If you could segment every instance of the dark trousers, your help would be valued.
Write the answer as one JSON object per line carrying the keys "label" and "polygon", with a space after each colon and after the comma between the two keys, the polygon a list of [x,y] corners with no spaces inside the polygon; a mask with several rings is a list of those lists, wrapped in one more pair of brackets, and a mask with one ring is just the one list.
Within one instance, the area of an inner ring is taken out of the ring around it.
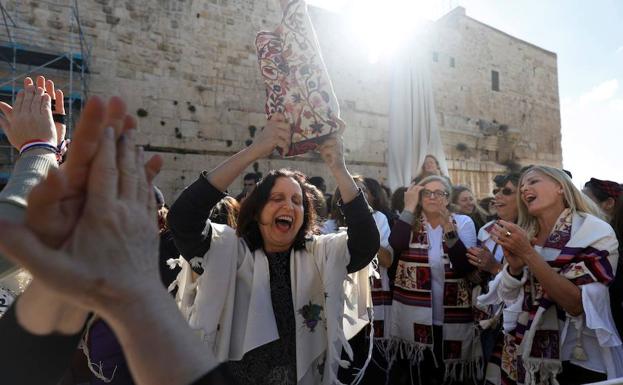
{"label": "dark trousers", "polygon": [[496,327],[487,329],[481,331],[480,337],[482,348],[483,354],[484,368],[486,369],[488,363],[490,358],[493,353],[497,340],[499,333],[501,333],[501,322],[498,322],[498,325]]}
{"label": "dark trousers", "polygon": [[573,364],[568,361],[563,361],[562,371],[557,377],[558,382],[562,385],[578,385],[596,382],[603,381],[607,380],[607,375],[603,373],[600,373],[589,370]]}

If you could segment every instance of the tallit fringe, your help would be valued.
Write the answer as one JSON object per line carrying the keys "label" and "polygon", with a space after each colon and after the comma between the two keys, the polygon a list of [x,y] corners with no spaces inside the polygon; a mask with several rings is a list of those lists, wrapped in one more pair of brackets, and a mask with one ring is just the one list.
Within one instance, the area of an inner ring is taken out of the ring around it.
{"label": "tallit fringe", "polygon": [[189,262],[192,268],[196,269],[197,268],[203,268],[203,257],[193,257]]}
{"label": "tallit fringe", "polygon": [[180,267],[182,266],[181,257],[179,258],[169,258],[166,262],[166,263],[171,270],[175,269],[176,267]]}
{"label": "tallit fringe", "polygon": [[[523,363],[525,370],[525,378],[524,385],[538,385],[543,384],[560,385],[556,378],[558,374],[562,371],[562,363],[555,360],[548,360],[540,358],[530,358],[526,359],[523,359]],[[537,376],[541,380],[537,384]]]}
{"label": "tallit fringe", "polygon": [[391,339],[381,338],[374,338],[374,346],[388,364],[391,360],[392,358],[392,352],[391,345],[392,341]]}
{"label": "tallit fringe", "polygon": [[373,352],[374,344],[374,328],[372,327],[374,318],[373,311],[372,309],[369,309],[370,323],[370,332],[368,338],[368,352],[366,360],[362,368],[356,368],[357,374],[351,383],[351,385],[358,385],[363,379],[366,370],[368,366],[371,361]]}
{"label": "tallit fringe", "polygon": [[100,361],[97,365],[91,361],[90,354],[88,346],[88,335],[93,323],[98,318],[94,314],[88,321],[82,338],[78,347],[81,351],[82,350],[87,360],[87,365],[89,369],[93,374],[97,378],[101,380],[106,383],[110,383],[114,378],[117,368],[116,364],[112,373],[110,378],[107,378],[103,373],[102,362]]}
{"label": "tallit fringe", "polygon": [[[391,339],[387,348],[390,352],[388,361],[393,361],[397,358],[409,360],[411,366],[418,366],[424,359],[424,354],[427,349],[432,353],[433,349],[432,345],[421,344],[399,339]],[[435,365],[438,366],[438,364],[435,360]]]}
{"label": "tallit fringe", "polygon": [[478,379],[482,379],[484,370],[484,362],[481,357],[476,360],[470,360],[450,359],[444,360],[445,370],[444,379],[444,383],[451,383],[457,381],[464,382],[471,378],[474,384],[478,384],[479,383]]}

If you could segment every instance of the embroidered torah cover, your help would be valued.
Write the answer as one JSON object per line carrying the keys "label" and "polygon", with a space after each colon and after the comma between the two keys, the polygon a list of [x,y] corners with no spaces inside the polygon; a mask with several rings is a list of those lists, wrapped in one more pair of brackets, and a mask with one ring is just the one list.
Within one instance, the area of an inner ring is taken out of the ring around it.
{"label": "embroidered torah cover", "polygon": [[261,74],[266,86],[266,97],[265,111],[269,120],[274,113],[283,113],[291,126],[291,145],[285,155],[292,156],[303,154],[316,148],[326,137],[339,129],[339,105],[320,52],[319,45],[304,0],[293,0],[286,5],[281,23],[274,32],[259,32],[256,38],[256,46]]}

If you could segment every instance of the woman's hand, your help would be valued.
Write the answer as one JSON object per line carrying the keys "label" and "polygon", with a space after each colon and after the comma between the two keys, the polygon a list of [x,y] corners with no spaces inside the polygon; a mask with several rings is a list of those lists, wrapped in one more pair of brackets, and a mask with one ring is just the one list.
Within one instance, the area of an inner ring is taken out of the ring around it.
{"label": "woman's hand", "polygon": [[[49,247],[58,248],[69,238],[84,204],[84,192],[87,186],[87,177],[91,163],[95,155],[105,127],[113,127],[116,138],[123,133],[130,136],[136,125],[135,119],[126,114],[127,110],[124,102],[119,97],[111,97],[106,106],[98,97],[88,99],[74,132],[72,148],[68,151],[67,160],[63,165],[62,179],[56,171],[51,171],[46,182],[38,185],[33,188],[28,198],[29,209],[26,213],[26,223],[39,238]],[[150,182],[159,171],[163,160],[158,156],[154,156],[145,165],[145,170]],[[65,181],[67,186],[62,185]]]}
{"label": "woman's hand", "polygon": [[291,142],[291,136],[290,125],[282,114],[274,114],[271,119],[267,121],[266,126],[259,132],[250,148],[251,148],[257,159],[269,156],[277,147],[281,148],[284,154],[288,150]]}
{"label": "woman's hand", "polygon": [[[69,240],[65,244],[62,250],[55,250],[46,245],[27,225],[11,225],[4,229],[0,241],[1,249],[16,262],[21,263],[41,282],[53,290],[62,299],[82,308],[97,311],[104,315],[110,315],[146,295],[150,289],[159,285],[157,261],[158,236],[156,218],[155,199],[144,170],[142,152],[135,150],[133,140],[126,138],[115,144],[114,131],[110,126],[106,131],[89,172],[86,202]],[[61,170],[52,177],[41,183],[50,190],[67,189],[68,184]]]}
{"label": "woman's hand", "polygon": [[421,193],[424,188],[425,187],[413,184],[404,192],[404,209],[409,211],[415,213],[418,204],[421,196]]}
{"label": "woman's hand", "polygon": [[521,228],[515,224],[510,222],[499,220],[494,226],[491,232],[492,239],[503,248],[505,257],[511,268],[511,274],[516,275],[521,273],[521,269],[526,265],[527,261],[534,253],[533,245],[529,239],[527,233]]}
{"label": "woman's hand", "polygon": [[467,255],[469,263],[477,268],[482,271],[485,271],[493,275],[497,274],[502,268],[502,264],[498,263],[495,258],[487,248],[479,247],[470,247],[468,250]]}
{"label": "woman's hand", "polygon": [[[54,87],[56,86],[53,81],[49,79],[46,80],[43,76],[38,76],[36,80],[37,86],[45,89],[47,94],[51,96],[52,112],[53,116],[56,115],[65,115],[64,98],[64,94],[62,90]],[[59,122],[54,121],[54,124],[56,129],[57,135],[57,143],[59,146],[65,138],[66,132],[66,124]]]}
{"label": "woman's hand", "polygon": [[340,133],[335,133],[327,138],[317,149],[325,163],[332,172],[341,171],[346,169],[344,155],[343,139]]}
{"label": "woman's hand", "polygon": [[343,142],[340,132],[331,135],[319,146],[317,150],[322,158],[324,160],[336,181],[342,198],[343,203],[349,203],[356,197],[359,191],[357,186],[346,168],[343,153]]}
{"label": "woman's hand", "polygon": [[4,131],[10,144],[19,151],[24,144],[31,141],[38,140],[46,142],[56,146],[58,142],[58,135],[52,118],[51,105],[51,99],[50,95],[46,94],[44,88],[35,86],[31,78],[28,77],[24,79],[24,89],[19,91],[16,97],[14,106],[11,106],[4,102],[0,102],[0,109],[4,115],[0,119],[0,126]]}

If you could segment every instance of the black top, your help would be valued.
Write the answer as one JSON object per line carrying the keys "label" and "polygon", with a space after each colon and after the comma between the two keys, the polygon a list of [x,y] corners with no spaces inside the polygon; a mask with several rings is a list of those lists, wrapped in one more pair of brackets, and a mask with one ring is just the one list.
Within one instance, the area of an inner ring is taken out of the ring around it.
{"label": "black top", "polygon": [[18,384],[57,385],[65,373],[78,346],[82,332],[71,335],[66,335],[54,333],[47,335],[34,335],[22,328],[17,322],[15,309],[18,298],[0,320],[0,383],[5,384]]}
{"label": "black top", "polygon": [[[240,383],[255,385],[296,385],[296,333],[290,271],[290,251],[280,253],[267,253],[269,266],[271,299],[279,335],[279,339],[247,352],[240,361],[230,361],[226,366],[230,374]],[[207,221],[211,208],[225,196],[209,183],[204,174],[182,193],[169,212],[168,221],[179,250],[187,260],[197,257],[202,257],[210,248],[211,226]],[[354,200],[342,206],[348,228],[348,248],[351,259],[347,269],[350,274],[368,265],[378,250],[379,246],[379,236],[374,219],[361,191]]]}
{"label": "black top", "polygon": [[[168,266],[167,261],[172,258],[174,259],[178,258],[180,254],[175,245],[173,236],[168,228],[160,233],[159,250],[159,267],[161,280],[165,288],[168,288],[175,279],[181,270],[178,266],[172,269]],[[170,293],[174,296],[177,290],[177,287]]]}

